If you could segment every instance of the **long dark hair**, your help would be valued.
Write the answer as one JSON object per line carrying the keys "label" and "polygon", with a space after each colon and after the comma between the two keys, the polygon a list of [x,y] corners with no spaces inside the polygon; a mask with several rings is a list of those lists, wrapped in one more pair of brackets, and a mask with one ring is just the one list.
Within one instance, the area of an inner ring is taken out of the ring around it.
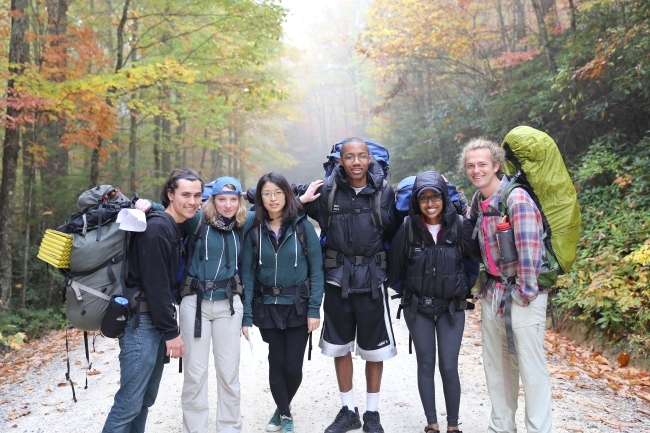
{"label": "long dark hair", "polygon": [[161,190],[160,197],[161,203],[166,209],[170,204],[168,193],[173,193],[178,186],[178,181],[182,179],[192,181],[199,181],[201,184],[201,189],[203,192],[204,184],[195,170],[188,168],[181,169],[175,169],[170,173]]}
{"label": "long dark hair", "polygon": [[267,210],[264,206],[262,196],[262,187],[268,182],[275,184],[284,193],[285,199],[285,204],[281,216],[283,222],[290,221],[303,211],[302,204],[295,196],[288,182],[285,177],[278,173],[271,172],[262,176],[258,182],[255,195],[255,215],[256,223],[261,225],[265,220],[270,218]]}

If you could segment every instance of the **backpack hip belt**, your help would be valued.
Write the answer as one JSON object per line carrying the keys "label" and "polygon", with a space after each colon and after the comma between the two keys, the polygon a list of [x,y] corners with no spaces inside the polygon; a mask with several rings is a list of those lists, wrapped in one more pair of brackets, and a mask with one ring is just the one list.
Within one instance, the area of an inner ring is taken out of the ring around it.
{"label": "backpack hip belt", "polygon": [[[257,291],[263,295],[268,296],[276,296],[294,295],[294,304],[296,308],[297,314],[301,316],[303,313],[302,302],[302,298],[309,298],[311,294],[311,284],[308,277],[303,283],[294,286],[288,287],[267,286],[261,284],[257,284]],[[260,311],[260,319],[265,318],[265,312],[263,307]]]}
{"label": "backpack hip belt", "polygon": [[205,292],[213,292],[219,289],[225,289],[226,295],[230,307],[231,317],[235,314],[233,303],[234,298],[234,294],[238,294],[243,301],[243,289],[234,276],[227,279],[218,281],[208,280],[201,281],[197,279],[188,276],[180,292],[181,298],[192,294],[197,294],[195,319],[194,324],[194,338],[201,338],[202,306],[203,296]]}
{"label": "backpack hip belt", "polygon": [[450,313],[452,324],[456,322],[455,312],[470,309],[469,304],[466,299],[458,298],[440,298],[423,296],[419,297],[412,290],[405,289],[408,293],[405,293],[402,301],[398,309],[398,314],[397,318],[399,319],[401,309],[410,304],[411,310],[409,314],[414,323],[417,319],[416,311],[418,311],[431,317],[435,320],[446,311]]}
{"label": "backpack hip belt", "polygon": [[378,278],[377,271],[377,266],[385,270],[387,266],[385,250],[372,256],[347,256],[340,252],[328,248],[325,253],[324,264],[324,268],[335,268],[343,265],[342,286],[342,298],[347,300],[349,292],[349,282],[351,265],[359,266],[364,265],[368,265],[372,289],[367,291],[372,291],[372,295],[373,299],[380,299],[379,287],[381,283]]}

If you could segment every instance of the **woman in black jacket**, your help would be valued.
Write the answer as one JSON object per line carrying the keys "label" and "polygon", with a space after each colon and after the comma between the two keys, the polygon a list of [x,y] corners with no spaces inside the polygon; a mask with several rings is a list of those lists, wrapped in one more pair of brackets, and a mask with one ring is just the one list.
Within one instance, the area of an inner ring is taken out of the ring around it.
{"label": "woman in black jacket", "polygon": [[440,374],[442,378],[447,414],[447,431],[458,431],[458,420],[461,390],[458,372],[458,361],[465,320],[464,314],[467,304],[465,297],[469,290],[468,278],[464,266],[463,231],[466,238],[465,245],[471,246],[471,226],[464,223],[450,200],[445,180],[438,172],[428,171],[419,174],[416,178],[409,206],[409,215],[393,239],[389,252],[389,285],[404,276],[401,307],[404,311],[405,319],[415,346],[418,365],[418,386],[427,421],[424,433],[439,433],[435,402],[434,375],[437,343]]}

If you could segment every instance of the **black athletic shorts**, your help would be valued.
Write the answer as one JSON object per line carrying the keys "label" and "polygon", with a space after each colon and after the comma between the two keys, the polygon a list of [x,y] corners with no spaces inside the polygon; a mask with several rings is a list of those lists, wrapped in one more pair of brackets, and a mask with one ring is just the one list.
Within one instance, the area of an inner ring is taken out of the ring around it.
{"label": "black athletic shorts", "polygon": [[355,336],[356,338],[356,352],[363,360],[375,362],[384,361],[396,356],[396,347],[389,315],[388,294],[382,285],[380,289],[382,295],[377,299],[372,299],[372,293],[350,293],[348,299],[342,299],[341,294],[341,288],[325,282],[324,315],[324,322],[319,345],[324,355],[332,357],[344,356],[355,350]]}

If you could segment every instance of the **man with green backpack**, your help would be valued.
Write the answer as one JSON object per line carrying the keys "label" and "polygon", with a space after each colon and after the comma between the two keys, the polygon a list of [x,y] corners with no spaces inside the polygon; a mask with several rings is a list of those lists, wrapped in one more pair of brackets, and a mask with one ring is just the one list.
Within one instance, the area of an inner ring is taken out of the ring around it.
{"label": "man with green backpack", "polygon": [[[574,259],[580,224],[580,214],[574,189],[555,143],[544,133],[528,127],[517,127],[507,136],[502,146],[481,138],[471,140],[462,151],[458,163],[478,190],[472,199],[470,220],[475,222],[474,234],[478,239],[486,272],[480,288],[481,304],[483,362],[492,409],[487,431],[491,433],[517,433],[515,418],[518,402],[520,377],[525,391],[525,422],[528,433],[550,433],[552,424],[551,389],[544,347],[548,295],[559,273],[569,269]],[[551,216],[564,227],[553,227],[554,237],[561,241],[560,245],[550,242],[551,229],[546,216]],[[561,184],[553,186],[559,179]]]}

